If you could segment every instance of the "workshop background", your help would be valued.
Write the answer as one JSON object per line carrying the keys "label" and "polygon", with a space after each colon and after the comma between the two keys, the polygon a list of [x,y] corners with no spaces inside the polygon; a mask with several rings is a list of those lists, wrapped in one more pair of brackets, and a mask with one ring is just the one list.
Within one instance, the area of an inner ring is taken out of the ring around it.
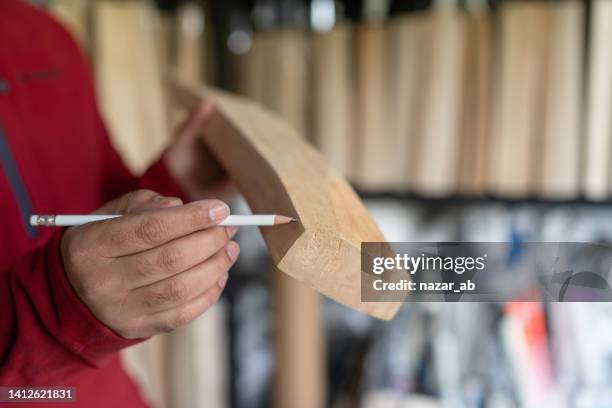
{"label": "workshop background", "polygon": [[[579,241],[609,244],[612,239],[611,189],[612,119],[612,1],[362,0],[248,0],[237,1],[52,0],[36,2],[65,24],[90,59],[96,78],[99,103],[118,150],[135,174],[143,171],[171,140],[172,129],[184,114],[175,107],[164,85],[170,72],[187,81],[202,82],[241,93],[280,113],[328,157],[330,163],[352,181],[389,241]],[[220,303],[191,324],[171,334],[156,337],[123,353],[125,363],[154,407],[335,407],[457,407],[461,408],[560,407],[596,408],[612,406],[612,305],[603,303],[443,303],[406,303],[392,322],[379,321],[352,311],[275,272],[257,230],[244,228],[237,236],[243,250]],[[235,212],[248,212],[244,202],[232,203]]]}

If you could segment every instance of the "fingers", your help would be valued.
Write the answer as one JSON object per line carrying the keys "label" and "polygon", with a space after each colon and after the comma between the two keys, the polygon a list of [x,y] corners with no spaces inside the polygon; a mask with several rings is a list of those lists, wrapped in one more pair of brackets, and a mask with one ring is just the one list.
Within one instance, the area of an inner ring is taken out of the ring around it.
{"label": "fingers", "polygon": [[176,308],[154,314],[155,315],[145,316],[142,320],[142,324],[145,333],[149,333],[145,337],[161,333],[167,333],[172,331],[187,324],[199,316],[210,308],[214,304],[218,301],[222,290],[218,285],[213,285],[212,287],[194,299],[187,303]]}
{"label": "fingers", "polygon": [[[148,286],[138,288],[130,293],[130,302],[137,310],[149,316],[156,315],[166,311],[170,312],[187,304],[211,291],[222,290],[227,279],[229,269],[238,257],[240,247],[234,241],[230,241],[227,245],[206,261],[186,271]],[[154,316],[156,320],[161,316]]]}
{"label": "fingers", "polygon": [[148,250],[124,257],[116,258],[115,262],[124,262],[129,272],[122,277],[134,288],[148,285],[187,270],[203,262],[225,247],[237,231],[237,227],[215,227],[196,232]]}
{"label": "fingers", "polygon": [[204,200],[190,203],[185,205],[129,214],[122,217],[104,221],[100,223],[100,227],[95,232],[102,248],[107,257],[119,257],[147,250],[203,229],[209,228],[216,225],[228,216],[230,211],[228,205],[219,200]]}
{"label": "fingers", "polygon": [[93,212],[95,214],[125,214],[152,209],[169,207],[174,206],[181,205],[182,201],[178,198],[174,197],[169,197],[163,196],[156,192],[151,190],[143,189],[131,192],[124,195],[107,203]]}

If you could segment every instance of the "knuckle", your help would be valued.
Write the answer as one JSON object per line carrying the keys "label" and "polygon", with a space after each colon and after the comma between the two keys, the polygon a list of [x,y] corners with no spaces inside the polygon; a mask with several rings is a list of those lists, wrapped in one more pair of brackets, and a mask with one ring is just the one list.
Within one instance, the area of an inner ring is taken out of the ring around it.
{"label": "knuckle", "polygon": [[193,203],[190,209],[189,219],[192,225],[203,225],[209,222],[209,211],[208,206],[204,205],[200,203]]}
{"label": "knuckle", "polygon": [[138,261],[136,268],[138,275],[143,278],[149,278],[156,275],[158,270],[158,266],[157,261],[153,260],[151,256],[142,256]]}
{"label": "knuckle", "polygon": [[158,264],[166,270],[174,270],[180,267],[183,256],[183,252],[178,246],[170,245],[160,250],[160,253],[158,257]]}
{"label": "knuckle", "polygon": [[180,301],[188,297],[189,291],[189,287],[179,279],[174,279],[167,285],[167,289],[166,291],[168,299],[172,301]]}
{"label": "knuckle", "polygon": [[188,310],[184,309],[180,309],[176,311],[176,315],[174,317],[171,322],[171,325],[175,328],[177,328],[185,325],[189,323],[194,318],[193,313]]}
{"label": "knuckle", "polygon": [[133,191],[132,193],[128,193],[128,198],[130,198],[131,200],[148,199],[157,194],[153,191],[148,189],[141,189]]}
{"label": "knuckle", "polygon": [[166,228],[163,222],[157,218],[153,217],[149,217],[136,228],[135,232],[136,238],[146,243],[154,243],[158,242],[163,239],[166,233]]}
{"label": "knuckle", "polygon": [[184,299],[188,295],[189,289],[184,283],[178,280],[173,280],[163,285],[162,290],[151,291],[145,299],[148,307],[155,307],[178,302]]}
{"label": "knuckle", "polygon": [[125,245],[130,239],[130,234],[126,231],[122,229],[116,229],[111,232],[108,235],[109,244],[113,247],[120,247]]}

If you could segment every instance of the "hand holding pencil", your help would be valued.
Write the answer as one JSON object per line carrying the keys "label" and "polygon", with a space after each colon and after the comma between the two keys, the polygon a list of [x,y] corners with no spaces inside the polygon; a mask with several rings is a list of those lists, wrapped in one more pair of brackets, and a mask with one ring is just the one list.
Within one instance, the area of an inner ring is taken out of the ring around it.
{"label": "hand holding pencil", "polygon": [[152,191],[142,190],[124,196],[105,205],[94,213],[119,215],[102,222],[90,222],[68,228],[62,233],[61,252],[67,277],[78,296],[97,318],[121,336],[132,339],[145,337],[172,330],[189,322],[209,308],[219,297],[225,285],[229,269],[237,259],[240,248],[232,239],[237,230],[236,226],[219,226],[229,215],[229,207],[219,200],[205,200],[184,204],[178,198],[164,197]]}

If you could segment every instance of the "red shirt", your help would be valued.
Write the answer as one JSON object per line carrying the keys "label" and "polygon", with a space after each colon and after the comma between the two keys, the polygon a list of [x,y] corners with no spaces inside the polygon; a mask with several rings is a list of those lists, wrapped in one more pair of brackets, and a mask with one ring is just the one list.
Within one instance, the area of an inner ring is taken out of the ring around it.
{"label": "red shirt", "polygon": [[[146,407],[137,388],[120,365],[117,351],[134,343],[120,337],[96,319],[76,295],[65,275],[58,247],[62,229],[56,228],[33,228],[28,225],[28,215],[35,213],[88,213],[114,197],[138,188],[149,188],[168,195],[183,196],[161,161],[157,162],[140,178],[133,178],[111,146],[96,106],[89,67],[67,32],[44,13],[17,0],[0,0],[0,227],[0,386],[76,386],[76,403],[67,403],[65,407]],[[15,405],[21,407],[41,407],[38,403]]]}

